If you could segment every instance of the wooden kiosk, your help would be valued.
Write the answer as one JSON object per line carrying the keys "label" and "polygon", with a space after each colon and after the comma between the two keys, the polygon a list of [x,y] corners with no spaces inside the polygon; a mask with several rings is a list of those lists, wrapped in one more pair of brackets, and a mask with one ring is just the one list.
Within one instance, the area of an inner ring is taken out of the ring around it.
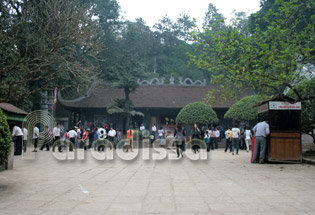
{"label": "wooden kiosk", "polygon": [[293,101],[293,99],[285,96],[279,96],[255,105],[258,106],[258,119],[260,122],[268,119],[270,127],[270,134],[267,139],[267,147],[266,151],[265,160],[271,162],[300,162],[302,159],[301,132],[301,102],[291,103],[286,101]]}

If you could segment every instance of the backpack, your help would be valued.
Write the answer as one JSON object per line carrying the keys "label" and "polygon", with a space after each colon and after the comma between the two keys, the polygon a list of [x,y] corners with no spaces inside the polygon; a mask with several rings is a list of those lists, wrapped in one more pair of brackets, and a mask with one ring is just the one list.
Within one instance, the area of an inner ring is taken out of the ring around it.
{"label": "backpack", "polygon": [[205,137],[205,142],[208,143],[210,143],[210,135],[207,135],[206,139]]}
{"label": "backpack", "polygon": [[183,140],[183,136],[182,131],[180,133],[176,127],[176,134],[175,138],[181,140]]}

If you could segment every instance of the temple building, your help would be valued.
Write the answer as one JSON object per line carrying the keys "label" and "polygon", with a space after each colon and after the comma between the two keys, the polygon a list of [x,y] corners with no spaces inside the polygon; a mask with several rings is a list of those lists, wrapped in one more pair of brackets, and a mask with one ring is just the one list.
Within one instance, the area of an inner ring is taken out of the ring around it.
{"label": "temple building", "polygon": [[[205,81],[193,81],[187,77],[184,81],[179,77],[179,81],[176,85],[172,77],[168,84],[164,84],[164,78],[160,79],[156,78],[149,81],[142,81],[138,80],[139,86],[134,92],[129,95],[134,104],[134,109],[143,113],[144,117],[137,116],[133,117],[132,121],[134,126],[139,126],[142,122],[148,128],[154,123],[159,126],[169,124],[174,124],[175,119],[181,108],[190,103],[198,101],[204,101],[208,92],[217,86],[211,85],[207,85]],[[111,122],[118,128],[123,128],[124,123],[119,114],[108,114],[106,109],[111,102],[115,99],[124,99],[124,93],[123,89],[118,89],[107,83],[94,83],[85,96],[70,100],[64,100],[60,94],[58,99],[63,109],[62,114],[57,114],[57,122],[68,121],[68,126],[74,126],[80,119],[82,123],[87,122],[91,122],[98,126]],[[235,100],[229,100],[229,101],[213,104],[212,107],[217,114],[221,125],[227,124],[223,117],[225,113],[232,104],[234,104]]]}

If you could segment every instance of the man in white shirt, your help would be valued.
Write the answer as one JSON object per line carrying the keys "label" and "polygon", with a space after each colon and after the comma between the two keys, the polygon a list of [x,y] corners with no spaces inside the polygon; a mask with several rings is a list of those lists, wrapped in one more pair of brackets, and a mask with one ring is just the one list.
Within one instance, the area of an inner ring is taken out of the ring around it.
{"label": "man in white shirt", "polygon": [[116,131],[112,128],[114,127],[110,127],[110,129],[108,133],[109,139],[110,141],[114,143],[114,139],[116,135]]}
{"label": "man in white shirt", "polygon": [[149,136],[152,136],[151,143],[151,144],[155,141],[157,128],[156,129],[156,124],[155,126],[154,122],[151,128],[151,135]]}
{"label": "man in white shirt", "polygon": [[17,126],[14,126],[13,129],[12,133],[12,137],[16,137],[15,144],[15,150],[14,155],[21,155],[22,153],[22,145],[23,137],[23,133],[21,128]]}
{"label": "man in white shirt", "polygon": [[39,135],[39,129],[35,124],[33,131],[33,136],[34,144],[34,148],[33,152],[37,152],[38,139]]}
{"label": "man in white shirt", "polygon": [[[110,129],[108,132],[109,140],[110,141],[113,143],[114,146],[114,149],[116,149],[116,144],[115,139],[116,133],[115,128],[114,130],[112,125],[111,124]],[[110,145],[110,150],[112,148]]]}
{"label": "man in white shirt", "polygon": [[53,137],[54,141],[56,141],[60,139],[60,124],[58,123],[57,123],[55,128],[54,126],[53,133]]}
{"label": "man in white shirt", "polygon": [[254,133],[256,137],[255,142],[255,147],[254,151],[253,162],[251,163],[256,163],[256,161],[258,154],[259,148],[260,150],[260,152],[259,163],[262,164],[264,163],[264,159],[266,150],[266,138],[270,133],[269,125],[269,121],[267,120],[257,123],[253,129]]}
{"label": "man in white shirt", "polygon": [[231,137],[232,147],[232,155],[234,155],[234,150],[236,144],[236,153],[238,156],[239,145],[239,141],[241,136],[240,131],[239,127],[238,129],[238,125],[236,122],[235,124],[231,131],[232,133]]}
{"label": "man in white shirt", "polygon": [[75,140],[77,136],[77,131],[76,133],[75,128],[71,128],[73,129],[69,131],[67,135],[69,136],[67,137],[71,140],[70,141],[73,145],[72,144],[69,148],[71,152],[73,149],[74,144],[75,146]]}
{"label": "man in white shirt", "polygon": [[145,129],[145,127],[143,123],[142,123],[140,127],[140,131],[146,130]]}
{"label": "man in white shirt", "polygon": [[156,132],[157,130],[156,125],[154,123],[152,126],[152,132]]}
{"label": "man in white shirt", "polygon": [[214,138],[215,145],[215,149],[218,149],[218,141],[219,143],[220,132],[216,126],[214,133],[214,136],[215,140]]}

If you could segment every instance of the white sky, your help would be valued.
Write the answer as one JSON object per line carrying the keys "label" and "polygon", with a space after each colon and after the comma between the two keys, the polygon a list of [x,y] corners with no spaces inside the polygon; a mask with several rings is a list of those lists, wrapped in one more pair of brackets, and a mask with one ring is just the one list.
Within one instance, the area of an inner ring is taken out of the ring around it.
{"label": "white sky", "polygon": [[205,14],[208,8],[209,3],[214,4],[221,14],[222,13],[227,19],[233,18],[233,15],[231,14],[234,10],[248,12],[248,15],[253,12],[259,10],[259,5],[260,0],[117,0],[119,3],[126,19],[133,21],[138,17],[143,18],[147,25],[151,27],[167,14],[175,22],[179,16],[180,12],[187,12],[192,18],[196,18],[199,26],[201,26]]}

